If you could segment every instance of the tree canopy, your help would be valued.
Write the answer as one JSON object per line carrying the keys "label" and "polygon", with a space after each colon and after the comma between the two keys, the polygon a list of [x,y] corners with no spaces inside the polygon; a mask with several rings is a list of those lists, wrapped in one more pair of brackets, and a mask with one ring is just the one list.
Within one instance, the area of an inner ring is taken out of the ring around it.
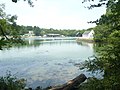
{"label": "tree canopy", "polygon": [[[87,61],[86,62],[84,66],[85,67],[89,69],[87,70],[94,72],[99,71],[102,76],[102,78],[100,79],[94,78],[88,79],[88,82],[82,85],[83,89],[84,90],[119,90],[120,86],[120,78],[119,80],[120,74],[120,48],[119,50],[120,44],[120,0],[101,0],[100,3],[101,3],[105,2],[106,8],[106,14],[102,15],[100,19],[97,20],[92,22],[92,21],[89,23],[96,23],[97,25],[94,29],[95,33],[95,37],[94,38],[96,42],[98,42],[100,43],[95,43],[97,44],[95,46],[100,49],[96,49],[99,50],[97,54],[97,58],[96,56],[95,59]],[[98,7],[100,7],[100,5],[98,6],[92,5],[91,8]],[[103,43],[101,45],[100,41],[101,42]]]}
{"label": "tree canopy", "polygon": [[[4,4],[0,4],[0,49],[1,51],[2,47],[7,47],[11,46],[12,43],[19,42],[20,41],[21,42],[20,36],[16,33],[18,33],[17,27],[16,29],[17,25],[16,23],[17,17],[16,15],[6,14],[8,13],[4,12],[5,8],[5,5]],[[8,35],[11,36],[13,36],[8,38]]]}
{"label": "tree canopy", "polygon": [[[23,1],[27,1],[30,6],[33,7],[34,7],[32,0],[25,0]],[[16,3],[20,0],[12,0],[12,2]]]}

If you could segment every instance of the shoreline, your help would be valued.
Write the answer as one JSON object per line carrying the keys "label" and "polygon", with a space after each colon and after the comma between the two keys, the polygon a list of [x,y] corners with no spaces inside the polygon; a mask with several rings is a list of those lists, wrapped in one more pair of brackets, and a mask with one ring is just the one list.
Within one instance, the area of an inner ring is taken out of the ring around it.
{"label": "shoreline", "polygon": [[86,38],[80,37],[76,39],[77,42],[81,42],[82,41],[90,43],[93,43],[94,41],[94,39],[92,38]]}

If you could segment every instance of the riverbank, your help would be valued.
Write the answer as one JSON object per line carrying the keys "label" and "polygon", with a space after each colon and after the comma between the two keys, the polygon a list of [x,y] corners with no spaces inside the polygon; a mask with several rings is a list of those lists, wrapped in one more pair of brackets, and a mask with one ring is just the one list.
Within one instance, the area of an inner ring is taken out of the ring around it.
{"label": "riverbank", "polygon": [[93,43],[94,42],[93,38],[86,38],[80,37],[76,39],[77,42],[81,42],[82,41],[90,43]]}

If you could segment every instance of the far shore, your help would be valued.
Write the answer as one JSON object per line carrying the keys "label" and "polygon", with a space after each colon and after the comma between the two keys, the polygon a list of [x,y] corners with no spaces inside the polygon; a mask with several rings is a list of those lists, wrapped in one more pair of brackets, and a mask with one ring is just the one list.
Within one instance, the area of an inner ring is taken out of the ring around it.
{"label": "far shore", "polygon": [[[77,41],[78,42],[83,41],[88,42],[92,42],[90,43],[94,42],[93,38],[89,38],[81,37],[46,37],[36,36],[32,36],[26,37],[22,36],[23,39],[33,39],[44,40],[48,39],[52,40],[50,39],[55,40],[67,40],[76,39]],[[11,38],[13,36],[8,36],[6,37]],[[2,37],[3,36],[0,36],[0,40]]]}

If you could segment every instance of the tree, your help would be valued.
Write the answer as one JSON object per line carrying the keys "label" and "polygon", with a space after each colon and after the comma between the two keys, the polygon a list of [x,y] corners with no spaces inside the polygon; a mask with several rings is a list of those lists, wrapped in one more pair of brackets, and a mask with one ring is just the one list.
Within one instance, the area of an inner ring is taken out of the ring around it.
{"label": "tree", "polygon": [[[2,47],[10,46],[11,43],[12,45],[12,43],[21,41],[20,37],[18,34],[17,28],[16,30],[17,25],[15,21],[16,19],[17,21],[17,16],[15,15],[13,16],[9,14],[7,14],[4,12],[5,8],[5,5],[4,4],[0,4],[0,37],[1,35],[0,42],[0,49],[2,49]],[[12,36],[12,38],[8,38],[7,35]],[[10,45],[7,45],[8,44]]]}
{"label": "tree", "polygon": [[34,28],[34,32],[35,36],[40,36],[41,30],[39,27],[34,26],[33,30]]}
{"label": "tree", "polygon": [[7,38],[5,35],[7,34],[7,35],[11,33],[10,31],[12,31],[16,25],[15,19],[16,20],[17,20],[17,16],[15,15],[13,16],[9,14],[7,14],[4,12],[5,8],[5,5],[4,4],[0,4],[0,24],[1,30],[0,28],[1,32],[1,35],[5,36]]}
{"label": "tree", "polygon": [[[120,78],[119,80],[120,74],[120,68],[119,70],[120,64],[120,48],[119,50],[120,44],[120,0],[101,0],[101,3],[105,1],[107,2],[103,5],[106,5],[107,9],[106,10],[106,14],[101,16],[101,18],[95,21],[94,21],[90,23],[95,23],[98,25],[94,28],[95,30],[95,40],[97,41],[106,42],[102,45],[99,46],[102,46],[99,50],[98,56],[96,57],[92,60],[86,61],[84,66],[89,70],[93,72],[97,71],[102,72],[102,77],[104,77],[100,79],[94,78],[89,79],[87,83],[83,84],[83,90],[119,90],[120,86]],[[91,5],[90,8],[99,7],[103,4],[98,4],[96,5]]]}
{"label": "tree", "polygon": [[[32,0],[27,0],[27,1],[29,5],[32,7],[34,7]],[[20,0],[12,0],[12,2],[16,3]],[[23,0],[25,1],[26,1],[26,0]]]}

